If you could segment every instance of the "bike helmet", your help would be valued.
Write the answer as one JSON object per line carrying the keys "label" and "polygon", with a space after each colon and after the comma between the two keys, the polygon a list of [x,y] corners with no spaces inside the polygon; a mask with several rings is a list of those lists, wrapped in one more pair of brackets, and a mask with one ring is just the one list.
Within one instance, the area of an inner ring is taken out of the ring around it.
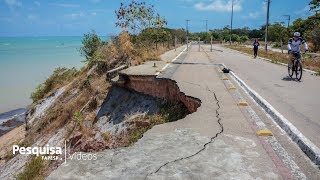
{"label": "bike helmet", "polygon": [[300,37],[300,33],[299,32],[295,32],[294,35],[294,37]]}

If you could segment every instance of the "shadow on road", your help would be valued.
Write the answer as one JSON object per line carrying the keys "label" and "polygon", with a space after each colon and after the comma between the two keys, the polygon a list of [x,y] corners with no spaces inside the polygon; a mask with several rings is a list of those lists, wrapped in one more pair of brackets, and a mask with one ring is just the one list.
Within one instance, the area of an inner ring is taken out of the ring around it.
{"label": "shadow on road", "polygon": [[282,80],[285,81],[290,81],[299,82],[297,83],[302,82],[302,80],[298,81],[296,78],[292,78],[288,76],[287,77],[283,77]]}
{"label": "shadow on road", "polygon": [[283,77],[282,80],[285,81],[296,81],[296,79],[294,78],[292,78],[288,76],[287,77]]}

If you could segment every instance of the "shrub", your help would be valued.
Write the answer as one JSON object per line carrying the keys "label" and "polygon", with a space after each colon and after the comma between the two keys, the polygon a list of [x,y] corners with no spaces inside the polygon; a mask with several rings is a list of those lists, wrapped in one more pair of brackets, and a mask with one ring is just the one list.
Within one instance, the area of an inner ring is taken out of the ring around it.
{"label": "shrub", "polygon": [[138,140],[142,138],[144,133],[152,127],[142,127],[140,128],[135,128],[130,130],[128,134],[128,141],[129,145],[131,145],[138,141]]}
{"label": "shrub", "polygon": [[104,141],[108,142],[112,139],[112,135],[108,132],[104,132],[103,134],[102,132],[102,137],[104,140]]}
{"label": "shrub", "polygon": [[41,84],[37,86],[34,92],[31,93],[31,98],[33,101],[34,102],[35,102],[41,99],[46,95],[44,86],[45,85]]}
{"label": "shrub", "polygon": [[316,28],[314,29],[306,32],[306,36],[310,41],[313,45],[313,51],[320,51],[320,28]]}
{"label": "shrub", "polygon": [[41,173],[40,173],[44,166],[44,161],[40,155],[39,157],[35,157],[30,160],[27,164],[24,169],[21,173],[17,175],[17,179],[20,180],[28,180],[37,178],[41,179],[43,178],[39,177]]}
{"label": "shrub", "polygon": [[80,51],[81,55],[85,57],[86,58],[85,62],[86,62],[90,65],[92,65],[91,62],[93,58],[96,51],[104,44],[96,33],[96,32],[92,30],[92,31],[86,34],[84,34],[84,37],[82,41],[83,46],[81,47],[79,51]]}
{"label": "shrub", "polygon": [[165,122],[169,122],[176,121],[176,120],[184,118],[189,113],[187,109],[184,104],[180,103],[164,102],[166,103],[161,104],[160,107],[160,114],[165,120]]}
{"label": "shrub", "polygon": [[249,40],[250,39],[246,36],[240,36],[240,42],[243,43]]}
{"label": "shrub", "polygon": [[42,84],[38,85],[34,92],[31,93],[31,99],[35,102],[43,98],[50,92],[56,88],[58,88],[63,85],[64,85],[75,77],[78,73],[77,69],[75,68],[70,68],[72,69],[57,67],[59,68],[56,68],[51,76]]}
{"label": "shrub", "polygon": [[73,115],[73,119],[76,124],[76,126],[82,126],[83,119],[81,113],[79,112],[75,112]]}

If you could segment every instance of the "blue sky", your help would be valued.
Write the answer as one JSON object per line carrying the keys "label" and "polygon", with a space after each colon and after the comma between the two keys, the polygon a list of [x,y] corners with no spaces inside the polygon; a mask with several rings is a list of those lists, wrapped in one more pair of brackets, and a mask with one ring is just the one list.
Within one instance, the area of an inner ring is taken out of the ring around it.
{"label": "blue sky", "polygon": [[[56,36],[81,35],[92,29],[96,30],[101,35],[117,34],[120,30],[114,26],[115,18],[114,12],[124,0],[70,0],[66,1],[54,0],[0,0],[0,36]],[[231,11],[231,0],[147,0],[145,1],[154,4],[157,11],[168,20],[168,27],[176,28],[185,27],[185,19],[190,19],[189,27],[191,31],[205,31],[205,20],[208,20],[208,26],[210,29],[221,28],[229,24]],[[265,23],[266,15],[266,0],[235,0],[234,13],[234,27],[245,27],[256,28]],[[290,14],[292,19],[300,18],[307,18],[310,14],[308,4],[311,0],[272,0],[270,11],[270,22],[277,22],[286,21],[285,14]]]}

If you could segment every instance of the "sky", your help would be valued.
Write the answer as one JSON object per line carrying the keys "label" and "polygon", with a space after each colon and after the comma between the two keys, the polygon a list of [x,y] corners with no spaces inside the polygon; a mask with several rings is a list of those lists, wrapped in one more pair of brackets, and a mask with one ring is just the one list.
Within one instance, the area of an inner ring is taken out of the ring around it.
{"label": "sky", "polygon": [[[114,35],[121,31],[115,26],[116,17],[114,11],[119,7],[121,2],[127,2],[124,0],[67,0],[63,1],[59,0],[0,0],[0,36],[80,36],[91,30],[95,30],[98,34],[103,36]],[[231,12],[231,4],[232,0],[144,0],[148,3],[155,5],[155,9],[159,14],[167,19],[169,28],[186,28],[186,19],[190,19],[189,28],[191,32],[201,31],[205,31],[205,20],[208,20],[208,29],[222,28],[230,24]],[[266,20],[266,0],[234,0],[234,16],[233,25],[235,28],[240,27],[259,28]],[[312,14],[309,10],[308,4],[311,0],[271,0],[270,11],[270,22],[287,22],[285,15],[291,15],[291,22],[297,18],[305,18]]]}

